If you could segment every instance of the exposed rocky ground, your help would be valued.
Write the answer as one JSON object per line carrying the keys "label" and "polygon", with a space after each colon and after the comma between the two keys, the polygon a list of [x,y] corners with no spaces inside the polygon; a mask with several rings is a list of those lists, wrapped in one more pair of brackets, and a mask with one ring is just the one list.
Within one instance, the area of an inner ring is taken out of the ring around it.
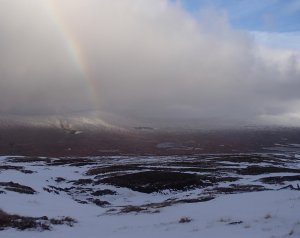
{"label": "exposed rocky ground", "polygon": [[53,225],[65,225],[73,227],[72,226],[77,222],[73,219],[69,217],[55,218],[48,218],[47,216],[37,217],[20,216],[20,215],[9,214],[1,210],[0,211],[0,231],[5,229],[8,228],[14,228],[20,230],[36,230],[38,231],[51,230]]}
{"label": "exposed rocky ground", "polygon": [[[0,183],[0,193],[4,194],[10,192],[28,194],[45,193],[68,196],[80,204],[91,204],[107,208],[106,213],[112,214],[134,212],[159,212],[160,208],[182,203],[195,203],[207,201],[224,194],[233,194],[269,190],[290,189],[299,190],[300,176],[299,157],[292,154],[272,154],[233,154],[163,157],[131,157],[125,156],[103,157],[84,157],[80,158],[68,157],[59,158],[25,157],[8,157],[3,160],[0,169],[0,174],[8,171],[17,172],[21,174],[38,176],[38,173],[49,173],[49,177],[44,182],[43,187],[38,188],[14,181],[7,181],[2,175]],[[163,200],[159,201],[136,204],[130,202],[120,203],[120,199],[124,198],[124,191],[131,191],[148,194],[150,198],[154,194],[163,194]],[[68,170],[68,175],[58,172]]]}

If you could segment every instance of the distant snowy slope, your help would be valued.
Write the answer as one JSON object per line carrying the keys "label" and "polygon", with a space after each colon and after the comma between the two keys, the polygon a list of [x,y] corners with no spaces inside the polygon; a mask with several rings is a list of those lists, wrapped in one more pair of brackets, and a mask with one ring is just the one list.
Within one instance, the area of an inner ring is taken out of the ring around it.
{"label": "distant snowy slope", "polygon": [[88,113],[76,113],[61,115],[10,115],[12,114],[6,115],[0,115],[0,128],[21,126],[26,127],[56,128],[67,129],[111,129],[122,129],[109,123],[103,120],[100,113],[94,112],[90,112]]}

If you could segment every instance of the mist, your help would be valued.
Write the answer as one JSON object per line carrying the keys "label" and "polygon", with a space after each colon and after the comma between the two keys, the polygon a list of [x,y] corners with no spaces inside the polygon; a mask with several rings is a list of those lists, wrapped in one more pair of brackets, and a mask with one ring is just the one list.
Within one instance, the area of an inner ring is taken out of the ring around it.
{"label": "mist", "polygon": [[[297,51],[267,48],[256,44],[251,34],[233,29],[230,25],[224,12],[213,9],[201,9],[197,17],[192,16],[181,7],[179,3],[171,3],[166,0],[56,0],[41,1],[37,0],[1,0],[0,5],[0,113],[5,114],[11,113],[28,114],[59,114],[80,111],[102,111],[121,116],[136,118],[200,119],[207,118],[246,120],[270,119],[287,120],[299,117],[300,93],[300,55]],[[76,62],[70,48],[71,40],[76,42],[80,52],[80,61]]]}

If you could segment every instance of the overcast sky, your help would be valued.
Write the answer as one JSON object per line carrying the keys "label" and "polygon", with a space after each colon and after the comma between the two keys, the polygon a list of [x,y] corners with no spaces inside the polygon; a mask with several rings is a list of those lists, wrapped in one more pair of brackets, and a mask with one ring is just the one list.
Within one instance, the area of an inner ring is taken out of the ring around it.
{"label": "overcast sky", "polygon": [[298,44],[294,37],[299,38],[296,22],[299,22],[299,1],[216,1],[118,0],[25,0],[0,0],[0,113],[23,113],[40,114],[65,113],[86,110],[100,110],[126,116],[150,118],[217,118],[221,120],[230,119],[276,119],[295,122],[300,118],[300,60]]}

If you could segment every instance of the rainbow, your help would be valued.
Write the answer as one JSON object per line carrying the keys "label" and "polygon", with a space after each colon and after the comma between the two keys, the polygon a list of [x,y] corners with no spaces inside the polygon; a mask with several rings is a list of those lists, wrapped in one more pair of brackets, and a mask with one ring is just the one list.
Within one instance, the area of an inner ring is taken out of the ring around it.
{"label": "rainbow", "polygon": [[90,72],[89,66],[88,65],[88,61],[83,48],[80,43],[80,42],[70,29],[65,22],[61,13],[60,7],[58,5],[54,0],[46,0],[44,1],[46,9],[49,14],[49,16],[55,25],[65,43],[67,51],[69,54],[70,58],[73,62],[74,65],[78,71],[82,80],[84,80],[88,90],[90,103],[94,108],[98,106],[100,100],[99,95],[97,91],[98,83],[95,79]]}

